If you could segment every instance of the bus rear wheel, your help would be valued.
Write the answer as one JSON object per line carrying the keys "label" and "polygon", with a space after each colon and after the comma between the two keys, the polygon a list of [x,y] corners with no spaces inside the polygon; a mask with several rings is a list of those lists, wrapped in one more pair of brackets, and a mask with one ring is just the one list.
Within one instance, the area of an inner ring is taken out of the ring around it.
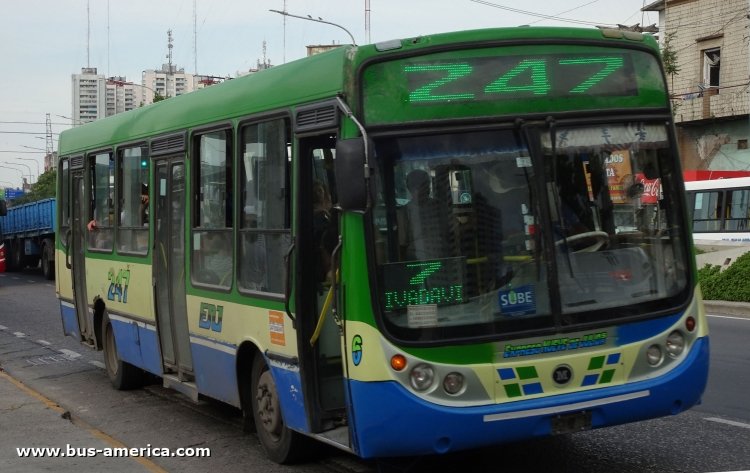
{"label": "bus rear wheel", "polygon": [[266,364],[262,355],[258,354],[253,361],[251,384],[251,400],[257,434],[262,447],[269,459],[280,464],[294,463],[303,460],[309,453],[311,440],[288,428],[284,421],[280,406],[277,390],[271,373]]}
{"label": "bus rear wheel", "polygon": [[126,390],[140,388],[143,384],[144,376],[144,372],[140,369],[120,359],[119,360],[116,342],[112,325],[108,315],[105,314],[103,321],[104,327],[103,346],[103,350],[106,372],[114,388],[118,390]]}

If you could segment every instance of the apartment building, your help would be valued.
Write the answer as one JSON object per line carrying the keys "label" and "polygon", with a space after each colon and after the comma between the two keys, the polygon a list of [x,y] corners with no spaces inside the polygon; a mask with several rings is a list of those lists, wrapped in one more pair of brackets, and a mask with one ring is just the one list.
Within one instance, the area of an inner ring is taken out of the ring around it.
{"label": "apartment building", "polygon": [[750,170],[750,151],[747,146],[750,135],[750,13],[748,0],[659,0],[648,5],[642,10],[659,12],[659,40],[662,47],[675,52],[677,72],[667,75],[683,164],[685,170]]}
{"label": "apartment building", "polygon": [[184,68],[177,68],[177,66],[168,64],[163,64],[160,70],[153,69],[143,71],[142,76],[142,87],[140,99],[145,104],[151,104],[156,93],[164,97],[173,97],[185,94],[196,90],[195,75],[189,73],[185,73]]}
{"label": "apartment building", "polygon": [[74,126],[101,118],[106,117],[106,81],[103,75],[98,74],[96,68],[81,68],[81,74],[72,74],[72,116]]}

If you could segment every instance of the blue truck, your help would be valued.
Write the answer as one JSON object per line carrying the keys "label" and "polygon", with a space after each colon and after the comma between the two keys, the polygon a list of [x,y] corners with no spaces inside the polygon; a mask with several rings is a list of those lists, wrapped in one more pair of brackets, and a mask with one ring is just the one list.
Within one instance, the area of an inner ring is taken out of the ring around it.
{"label": "blue truck", "polygon": [[19,271],[26,267],[38,267],[41,261],[41,269],[46,279],[54,279],[55,272],[54,261],[54,233],[56,214],[56,201],[53,197],[33,202],[6,208],[2,205],[4,212],[0,211],[0,243],[4,244],[6,268],[9,271]]}

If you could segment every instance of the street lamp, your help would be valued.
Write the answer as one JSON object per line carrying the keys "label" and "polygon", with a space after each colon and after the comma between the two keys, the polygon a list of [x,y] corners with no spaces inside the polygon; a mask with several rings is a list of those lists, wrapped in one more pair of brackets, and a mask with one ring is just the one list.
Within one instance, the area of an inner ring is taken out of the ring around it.
{"label": "street lamp", "polygon": [[0,168],[4,168],[13,170],[18,172],[21,173],[22,185],[23,188],[23,174],[22,170],[15,168],[8,167],[6,166],[0,165]]}
{"label": "street lamp", "polygon": [[[38,183],[38,179],[40,174],[40,170],[38,161],[36,159],[28,158],[24,158],[18,157],[15,159],[27,161],[33,161],[36,166],[36,180]],[[22,163],[17,163],[20,164],[24,164]]]}
{"label": "street lamp", "polygon": [[[23,166],[27,168],[29,172],[27,175],[29,178],[29,185],[33,179],[32,172],[30,166],[26,165],[26,164],[10,162],[4,162],[4,164],[8,164],[18,166]],[[23,174],[22,172],[22,176],[23,178]]]}
{"label": "street lamp", "polygon": [[332,22],[326,21],[319,17],[316,19],[311,17],[310,15],[306,16],[302,16],[291,14],[285,11],[270,9],[269,11],[283,15],[304,20],[327,24],[334,26],[343,30],[350,36],[351,40],[351,44],[356,45],[356,42],[351,32],[342,26]]}

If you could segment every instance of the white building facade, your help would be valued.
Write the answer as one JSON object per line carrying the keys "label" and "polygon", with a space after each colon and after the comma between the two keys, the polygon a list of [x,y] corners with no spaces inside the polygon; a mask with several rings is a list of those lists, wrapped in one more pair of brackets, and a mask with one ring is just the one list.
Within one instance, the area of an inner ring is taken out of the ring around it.
{"label": "white building facade", "polygon": [[104,76],[97,74],[97,68],[81,68],[81,74],[72,74],[72,117],[74,126],[99,119],[106,116],[106,80]]}

